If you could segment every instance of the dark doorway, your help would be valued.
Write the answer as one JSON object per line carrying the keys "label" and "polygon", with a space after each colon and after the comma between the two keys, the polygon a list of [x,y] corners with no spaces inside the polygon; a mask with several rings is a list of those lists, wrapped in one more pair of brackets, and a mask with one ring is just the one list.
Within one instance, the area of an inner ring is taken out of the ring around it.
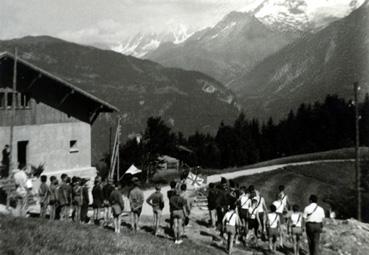
{"label": "dark doorway", "polygon": [[17,144],[17,156],[18,162],[20,166],[25,166],[27,163],[27,157],[28,141],[19,141]]}

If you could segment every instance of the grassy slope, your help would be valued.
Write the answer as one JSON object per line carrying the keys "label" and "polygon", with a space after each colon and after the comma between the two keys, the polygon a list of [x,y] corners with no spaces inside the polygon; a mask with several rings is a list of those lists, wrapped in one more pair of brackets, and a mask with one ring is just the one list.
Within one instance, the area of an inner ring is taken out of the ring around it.
{"label": "grassy slope", "polygon": [[[238,178],[234,180],[242,185],[254,185],[261,191],[265,198],[268,205],[274,201],[279,185],[285,185],[287,193],[289,194],[291,204],[299,204],[301,208],[306,205],[310,194],[317,194],[326,210],[331,203],[334,206],[341,216],[345,218],[354,216],[355,210],[355,193],[353,193],[355,173],[354,162],[348,161],[346,162],[338,162],[320,163],[308,165],[296,166],[290,166],[273,172]],[[368,214],[369,194],[365,191],[363,205],[366,219],[364,220],[369,221]],[[362,168],[365,175],[369,166],[369,161],[362,162]]]}
{"label": "grassy slope", "polygon": [[[355,153],[354,148],[344,148],[340,149],[306,154],[297,155],[275,159],[270,160],[246,166],[240,167],[231,168],[223,169],[205,169],[201,170],[201,173],[208,176],[209,175],[225,173],[248,169],[290,163],[311,161],[324,160],[347,159],[355,159]],[[154,176],[153,181],[155,183],[168,184],[171,180],[179,177],[178,172],[174,171],[162,171]],[[369,148],[366,147],[362,147],[361,150],[362,159],[368,159],[369,155]]]}
{"label": "grassy slope", "polygon": [[90,225],[76,225],[71,223],[55,222],[50,222],[45,220],[33,218],[22,219],[0,216],[0,248],[1,254],[77,254],[81,255],[106,254],[155,254],[159,255],[166,254],[186,255],[197,254],[214,254],[215,249],[198,245],[188,240],[179,246],[175,246],[172,241],[154,236],[146,233],[139,233],[135,235],[125,228],[122,228],[122,235],[117,235],[110,231],[106,230]]}

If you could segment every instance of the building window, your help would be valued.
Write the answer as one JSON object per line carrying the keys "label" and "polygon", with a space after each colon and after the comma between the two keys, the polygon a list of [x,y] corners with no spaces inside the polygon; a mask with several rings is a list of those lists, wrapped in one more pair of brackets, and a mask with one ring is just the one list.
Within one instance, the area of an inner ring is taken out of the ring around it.
{"label": "building window", "polygon": [[0,92],[0,109],[4,109],[5,107],[5,92]]}
{"label": "building window", "polygon": [[19,93],[17,99],[18,97],[18,107],[23,109],[27,109],[30,108],[30,99],[29,95],[28,95],[21,93]]}
{"label": "building window", "polygon": [[30,109],[31,107],[31,99],[29,95],[28,94],[18,93],[14,93],[10,91],[6,91],[8,92],[0,92],[0,109],[12,109],[13,105],[13,95],[15,95],[15,108],[18,109]]}
{"label": "building window", "polygon": [[12,108],[13,100],[13,94],[12,92],[8,92],[7,95],[7,99],[6,106],[9,110],[10,109]]}
{"label": "building window", "polygon": [[78,145],[77,140],[70,140],[69,149],[70,153],[75,153],[79,151],[78,149]]}

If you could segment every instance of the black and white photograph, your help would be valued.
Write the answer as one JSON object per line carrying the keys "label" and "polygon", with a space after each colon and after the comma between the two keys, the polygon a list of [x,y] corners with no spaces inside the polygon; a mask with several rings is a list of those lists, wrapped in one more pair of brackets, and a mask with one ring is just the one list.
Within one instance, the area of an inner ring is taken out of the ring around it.
{"label": "black and white photograph", "polygon": [[248,255],[369,255],[369,0],[0,0],[0,255]]}

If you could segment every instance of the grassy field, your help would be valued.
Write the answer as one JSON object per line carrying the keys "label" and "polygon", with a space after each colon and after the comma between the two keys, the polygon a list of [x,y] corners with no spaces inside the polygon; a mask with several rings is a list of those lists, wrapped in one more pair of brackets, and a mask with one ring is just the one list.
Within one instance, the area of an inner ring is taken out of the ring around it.
{"label": "grassy field", "polygon": [[91,225],[78,225],[70,223],[58,222],[60,221],[52,222],[46,220],[34,218],[29,218],[25,219],[0,216],[0,253],[12,255],[45,254],[76,254],[80,255],[109,254],[151,254],[155,255],[170,254],[182,255],[203,254],[213,254],[216,250],[211,247],[200,246],[189,240],[185,240],[183,244],[179,245],[174,245],[173,241],[163,238],[159,238],[147,233],[140,233],[134,234],[126,228],[122,228],[122,235],[117,235],[111,230],[104,229]]}
{"label": "grassy field", "polygon": [[[355,170],[353,161],[348,161],[344,162],[338,162],[320,163],[297,166],[289,166],[277,171],[239,178],[234,180],[240,184],[248,186],[252,184],[261,191],[265,198],[268,205],[275,200],[279,185],[285,185],[286,191],[289,195],[291,204],[299,204],[301,208],[308,203],[309,196],[314,193],[318,195],[326,210],[332,205],[338,213],[340,218],[347,218],[355,216],[355,194],[354,190]],[[366,221],[369,221],[369,195],[368,190],[364,191],[363,212]],[[369,161],[363,161],[361,167],[363,170],[363,176],[368,177]]]}

